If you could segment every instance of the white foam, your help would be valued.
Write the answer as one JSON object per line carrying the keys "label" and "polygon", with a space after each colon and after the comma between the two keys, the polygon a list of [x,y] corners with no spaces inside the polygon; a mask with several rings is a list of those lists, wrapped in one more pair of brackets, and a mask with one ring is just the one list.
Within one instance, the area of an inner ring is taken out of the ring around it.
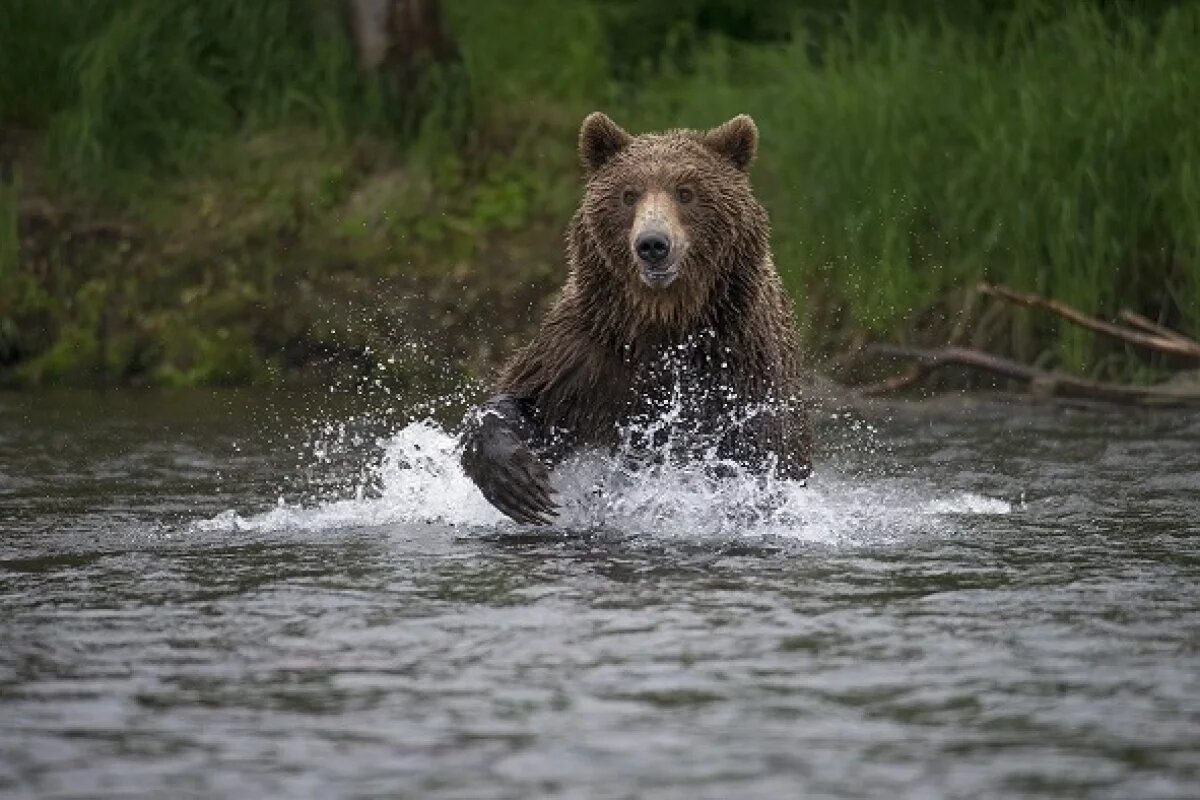
{"label": "white foam", "polygon": [[[699,467],[660,465],[632,471],[618,458],[590,455],[573,459],[556,469],[551,480],[563,507],[554,527],[567,530],[617,530],[625,533],[675,537],[778,537],[811,542],[884,541],[923,531],[952,529],[955,516],[1009,514],[1009,502],[967,492],[943,494],[910,479],[852,477],[819,470],[808,484],[749,476],[713,480]],[[231,510],[197,524],[199,530],[243,531],[322,530],[423,523],[519,529],[517,525],[491,507],[459,466],[454,437],[430,422],[411,423],[387,442],[376,479],[377,492],[306,506],[284,502],[260,514],[243,515]]]}
{"label": "white foam", "polygon": [[1007,501],[967,492],[953,497],[937,499],[928,502],[925,507],[926,513],[937,515],[1002,515],[1010,513],[1012,506]]}

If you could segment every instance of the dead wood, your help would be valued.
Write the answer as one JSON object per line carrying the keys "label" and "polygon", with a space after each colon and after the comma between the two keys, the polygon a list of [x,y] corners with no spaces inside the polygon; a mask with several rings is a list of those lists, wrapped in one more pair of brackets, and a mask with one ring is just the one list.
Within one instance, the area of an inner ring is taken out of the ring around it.
{"label": "dead wood", "polygon": [[978,290],[985,295],[1000,298],[1018,305],[1047,310],[1083,328],[1112,337],[1130,344],[1158,352],[1200,360],[1200,344],[1184,339],[1156,334],[1151,334],[1117,325],[1090,316],[1068,305],[1035,294],[1019,292],[1003,287],[981,282]]}
{"label": "dead wood", "polygon": [[[1034,394],[1041,397],[1097,400],[1122,404],[1161,407],[1200,406],[1200,392],[1173,388],[1130,386],[1078,377],[1062,373],[1043,370],[973,349],[954,346],[938,348],[921,348],[882,344],[869,345],[866,352],[873,355],[914,360],[921,375],[944,367],[959,366],[974,369],[1027,383]],[[866,389],[886,391],[887,381]],[[907,373],[892,380],[903,388]]]}
{"label": "dead wood", "polygon": [[1187,343],[1200,345],[1194,340],[1179,332],[1155,322],[1140,314],[1129,310],[1122,310],[1118,316],[1128,324],[1155,335]]}
{"label": "dead wood", "polygon": [[876,396],[892,394],[909,388],[919,381],[928,372],[919,365],[911,365],[901,373],[876,383],[858,387],[858,391],[867,396]]}

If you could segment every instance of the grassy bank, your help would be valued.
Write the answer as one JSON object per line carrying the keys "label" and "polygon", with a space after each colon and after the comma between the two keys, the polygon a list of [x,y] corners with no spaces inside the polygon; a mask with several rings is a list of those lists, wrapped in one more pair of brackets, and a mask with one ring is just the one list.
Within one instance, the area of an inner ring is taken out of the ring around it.
{"label": "grassy bank", "polygon": [[[754,182],[772,215],[777,263],[799,302],[807,347],[819,357],[833,356],[866,339],[942,340],[965,306],[961,289],[983,278],[1047,294],[1101,316],[1127,307],[1192,333],[1200,331],[1200,81],[1200,3],[1167,3],[1133,14],[1111,3],[960,4],[950,18],[940,4],[836,3],[664,3],[445,0],[461,60],[427,72],[419,91],[405,91],[358,70],[338,16],[314,0],[123,0],[106,4],[13,0],[0,8],[0,160],[0,383],[246,383],[340,370],[373,375],[382,354],[401,354],[406,373],[447,368],[483,372],[523,333],[561,277],[561,231],[578,195],[574,134],[584,113],[601,107],[632,130],[711,125],[743,110],[755,116],[764,137]],[[974,308],[969,328],[975,344],[1079,371],[1150,378],[1167,367],[1027,313]]]}

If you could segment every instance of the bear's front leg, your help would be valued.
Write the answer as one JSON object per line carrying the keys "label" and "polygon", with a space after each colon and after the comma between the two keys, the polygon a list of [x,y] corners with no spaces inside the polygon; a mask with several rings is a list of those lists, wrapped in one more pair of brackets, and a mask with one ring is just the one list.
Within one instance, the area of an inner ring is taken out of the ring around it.
{"label": "bear's front leg", "polygon": [[462,450],[461,462],[464,470],[494,507],[517,522],[547,525],[557,513],[557,505],[552,498],[548,469],[528,447],[527,424],[516,401],[509,395],[498,395],[486,404],[467,413],[461,442]]}

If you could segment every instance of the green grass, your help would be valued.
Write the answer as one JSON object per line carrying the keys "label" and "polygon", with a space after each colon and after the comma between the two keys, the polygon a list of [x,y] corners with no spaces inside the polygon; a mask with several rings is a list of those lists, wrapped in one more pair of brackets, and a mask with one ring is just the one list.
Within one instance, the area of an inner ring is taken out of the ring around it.
{"label": "green grass", "polygon": [[[803,39],[781,48],[713,48],[696,74],[656,87],[643,104],[657,107],[651,125],[678,118],[706,125],[743,109],[754,115],[764,135],[757,182],[772,212],[777,261],[797,293],[834,303],[850,321],[883,338],[903,335],[916,312],[982,277],[1043,293],[1100,315],[1133,306],[1195,333],[1200,327],[1200,113],[1200,76],[1191,66],[1200,43],[1200,8],[1193,4],[1170,11],[1156,24],[1133,17],[1109,18],[1085,3],[1058,14],[1011,19],[1002,31],[984,33],[886,18],[875,37],[860,37],[853,26],[823,44],[825,61],[815,65]],[[1069,328],[1056,333],[1039,326],[1018,337],[1015,348],[1028,357],[1053,344],[1068,365],[1083,370],[1094,358],[1090,339]]]}
{"label": "green grass", "polygon": [[[863,338],[937,341],[947,335],[965,288],[983,278],[1048,295],[1105,317],[1126,306],[1194,334],[1200,332],[1200,112],[1200,3],[1108,4],[1019,0],[1009,5],[815,1],[801,8],[782,2],[631,3],[624,0],[534,0],[521,4],[444,0],[462,62],[433,72],[420,92],[403,94],[358,70],[339,20],[318,0],[117,0],[99,5],[62,0],[9,0],[1,6],[0,122],[20,132],[21,192],[43,196],[83,217],[128,219],[139,233],[132,240],[37,233],[16,244],[16,182],[0,189],[0,381],[24,383],[85,381],[191,383],[269,381],[320,354],[355,362],[420,332],[480,367],[508,345],[471,316],[500,297],[503,336],[515,336],[534,314],[527,306],[561,280],[561,231],[579,195],[574,137],[583,114],[600,107],[631,130],[713,125],[741,111],[753,114],[763,135],[754,183],[772,215],[776,262],[798,300],[808,347],[820,356]],[[1162,367],[1040,315],[1012,311],[981,332],[981,344],[1028,359],[1058,362],[1072,369],[1152,378]],[[403,292],[425,294],[435,310],[415,328]]]}
{"label": "green grass", "polygon": [[[10,51],[5,68],[14,70],[4,93],[22,98],[37,81],[32,73],[40,68],[56,76],[49,99],[57,108],[40,107],[33,100],[13,104],[18,115],[35,122],[44,118],[51,166],[92,189],[119,189],[123,179],[148,177],[148,173],[190,166],[212,142],[252,129],[303,119],[333,140],[381,124],[386,115],[379,89],[363,79],[354,68],[352,50],[328,4],[291,0],[244,2],[237,0],[118,0],[100,5],[63,0],[12,0],[5,13],[18,16],[10,30],[25,30],[25,42],[49,41],[53,46]],[[130,189],[145,191],[144,179]]]}

